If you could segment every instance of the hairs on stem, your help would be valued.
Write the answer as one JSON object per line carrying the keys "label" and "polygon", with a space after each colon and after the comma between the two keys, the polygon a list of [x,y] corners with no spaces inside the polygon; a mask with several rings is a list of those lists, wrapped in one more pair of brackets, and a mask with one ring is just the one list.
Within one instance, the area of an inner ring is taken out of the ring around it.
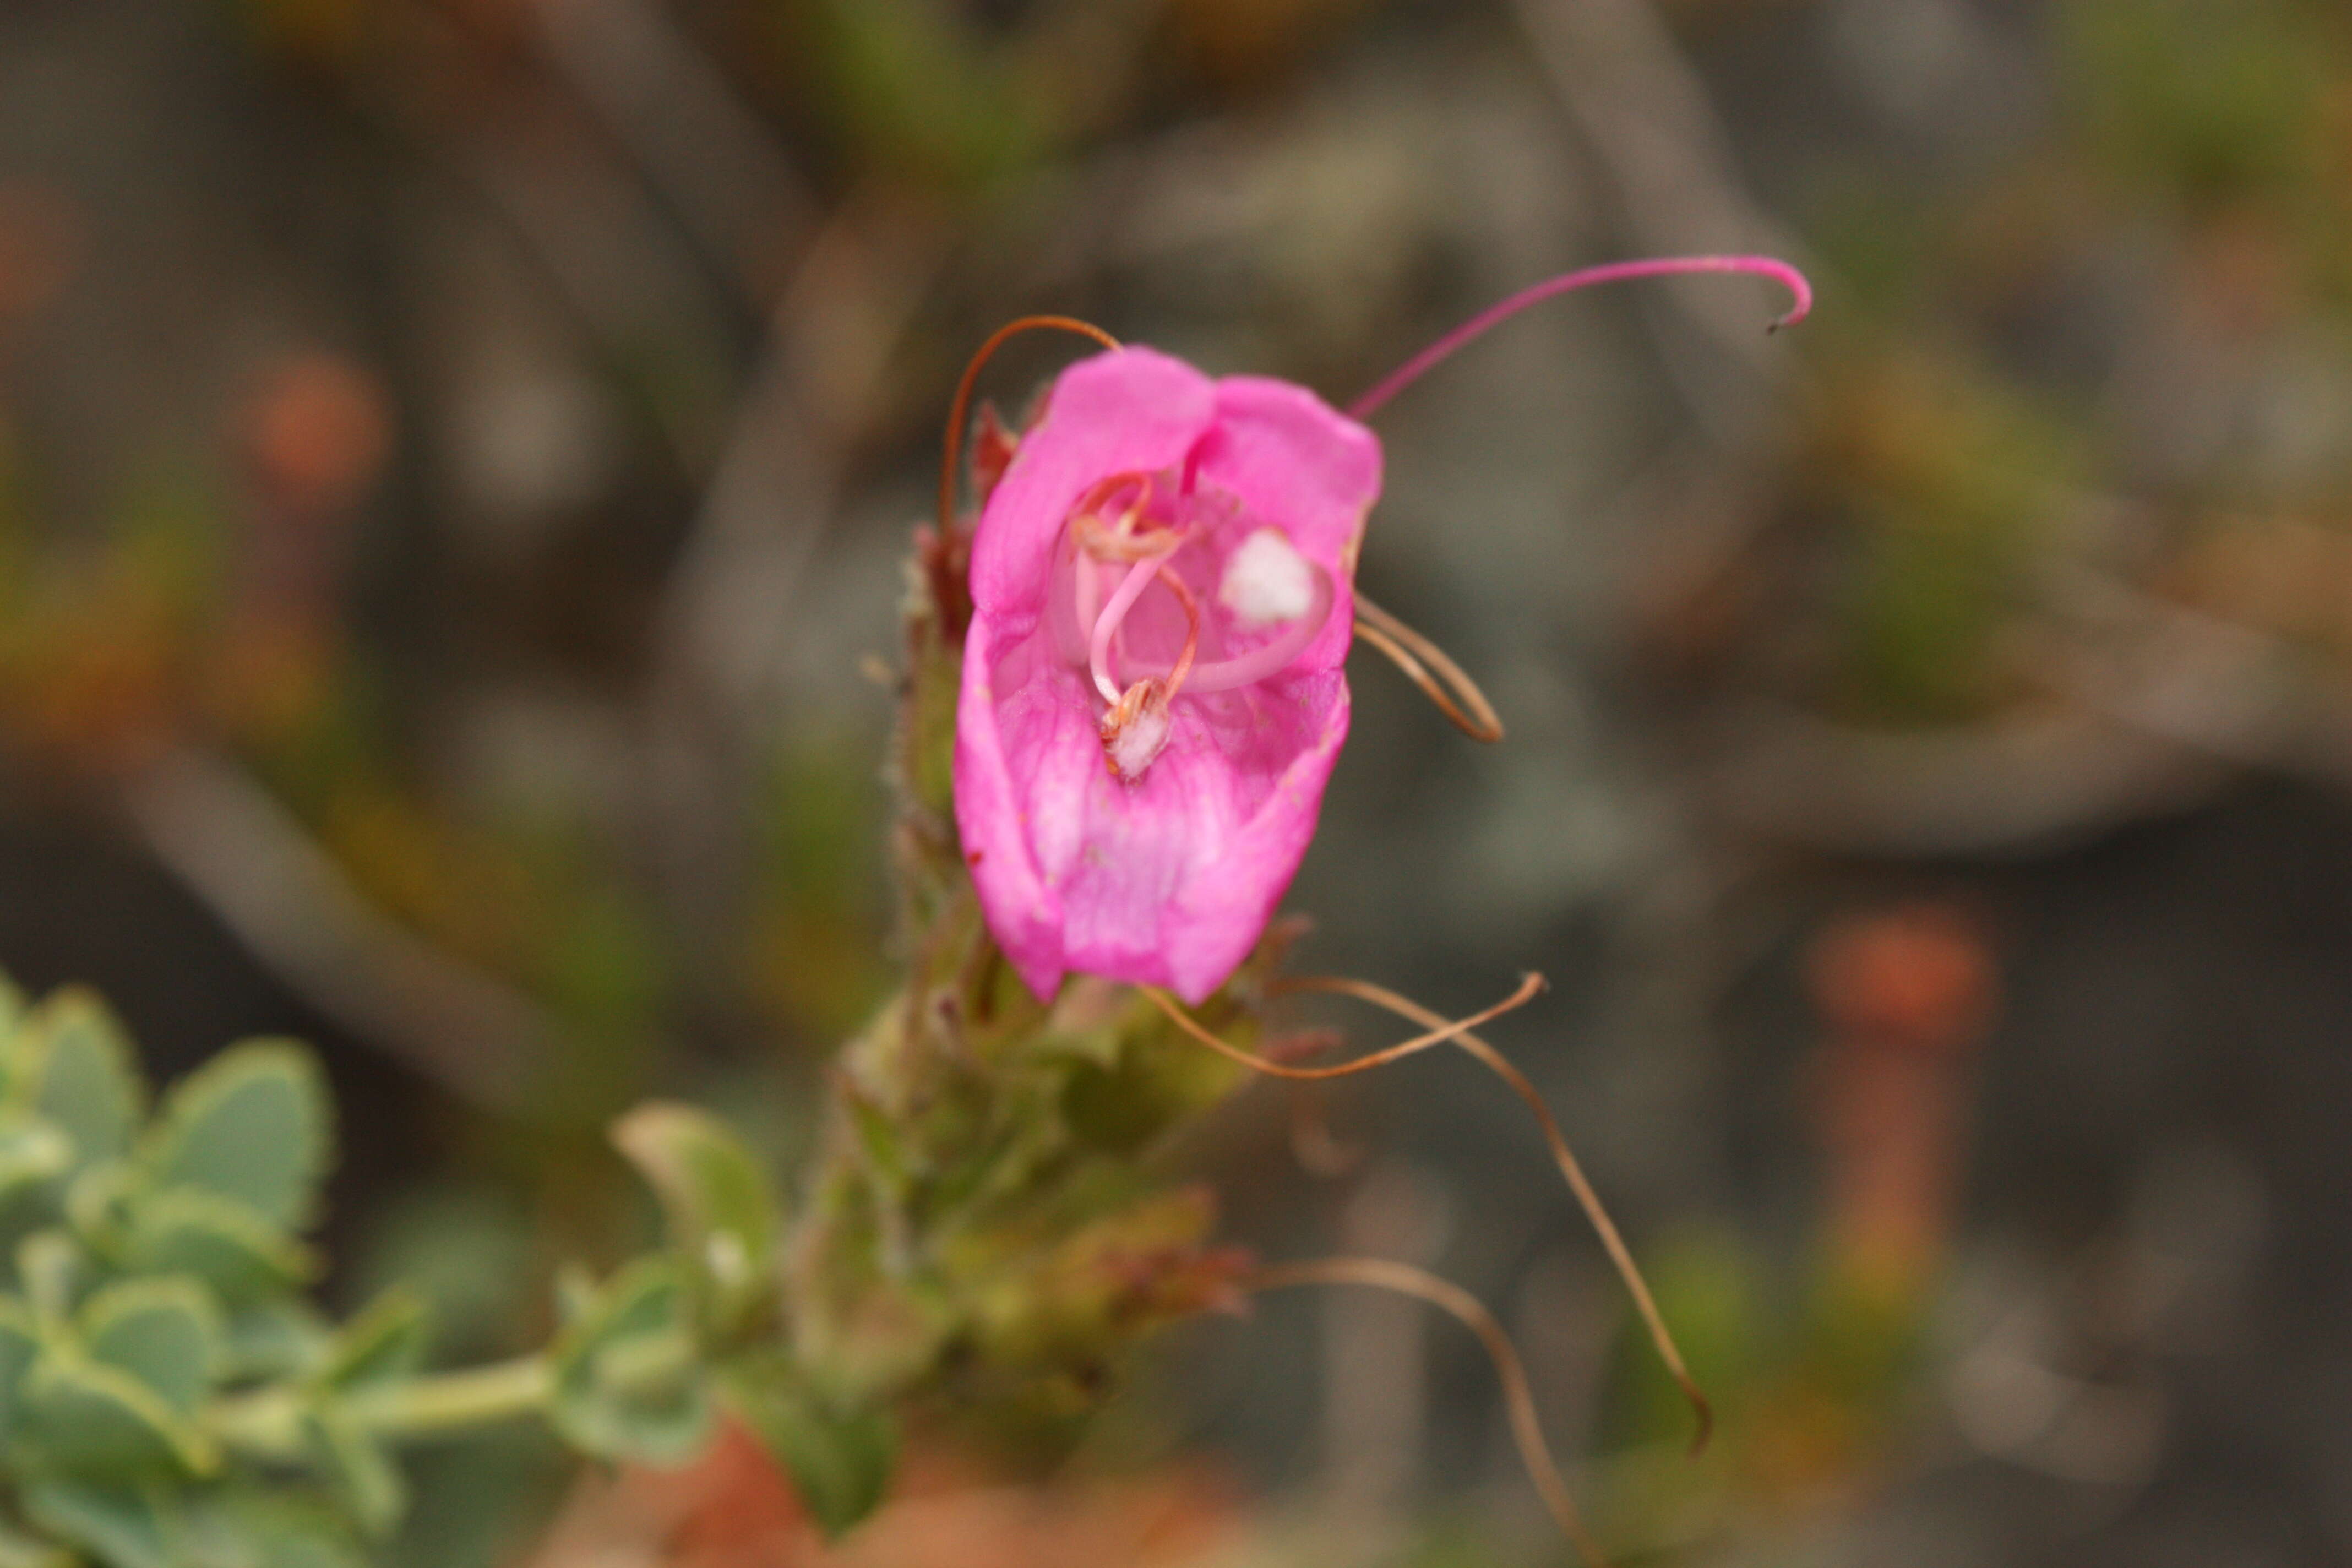
{"label": "hairs on stem", "polygon": [[1791,309],[1768,324],[1768,331],[1797,323],[1809,313],[1813,300],[1810,284],[1799,269],[1776,258],[1759,256],[1695,256],[1619,262],[1576,270],[1539,282],[1494,305],[1438,339],[1359,397],[1346,411],[1352,419],[1364,420],[1419,378],[1463,347],[1530,306],[1561,294],[1605,283],[1665,276],[1706,273],[1745,274],[1768,278],[1786,287],[1794,298]]}
{"label": "hairs on stem", "polygon": [[1055,330],[1087,337],[1107,349],[1116,351],[1122,345],[1100,328],[1078,319],[1055,315],[1034,315],[1019,318],[1003,326],[986,339],[965,367],[951,402],[946,427],[939,493],[939,525],[943,538],[953,526],[959,465],[972,391],[979,374],[999,348],[1012,337],[1032,330]]}
{"label": "hairs on stem", "polygon": [[1557,1524],[1591,1568],[1607,1568],[1607,1563],[1558,1469],[1539,1422],[1524,1365],[1506,1329],[1475,1296],[1444,1279],[1398,1261],[1362,1258],[1332,1258],[1269,1266],[1244,1279],[1242,1288],[1253,1293],[1306,1285],[1359,1285],[1399,1293],[1437,1307],[1468,1327],[1481,1341],[1502,1384],[1510,1426],[1522,1463]]}
{"label": "hairs on stem", "polygon": [[[1449,1038],[1503,1079],[1533,1112],[1557,1166],[1603,1246],[1636,1308],[1656,1352],[1693,1407],[1697,1425],[1690,1450],[1695,1456],[1706,1446],[1715,1426],[1711,1405],[1692,1376],[1627,1246],[1570,1149],[1556,1120],[1534,1085],[1516,1065],[1468,1028],[1483,1019],[1473,1018],[1453,1026]],[[1278,982],[1279,989],[1349,995],[1435,1030],[1445,1023],[1441,1016],[1382,986],[1346,977],[1301,976]]]}
{"label": "hairs on stem", "polygon": [[1430,1032],[1343,1063],[1310,1068],[1287,1066],[1229,1044],[1200,1024],[1171,994],[1155,986],[1142,985],[1136,987],[1187,1035],[1215,1052],[1266,1076],[1302,1082],[1328,1079],[1374,1068],[1446,1042],[1466,1038],[1465,1031],[1524,1005],[1548,986],[1542,974],[1530,972],[1508,997],[1478,1013],[1451,1023],[1433,1014],[1422,1020]]}
{"label": "hairs on stem", "polygon": [[1433,642],[1359,593],[1355,595],[1356,634],[1389,658],[1459,730],[1475,740],[1489,743],[1500,742],[1506,732],[1497,714],[1477,684]]}

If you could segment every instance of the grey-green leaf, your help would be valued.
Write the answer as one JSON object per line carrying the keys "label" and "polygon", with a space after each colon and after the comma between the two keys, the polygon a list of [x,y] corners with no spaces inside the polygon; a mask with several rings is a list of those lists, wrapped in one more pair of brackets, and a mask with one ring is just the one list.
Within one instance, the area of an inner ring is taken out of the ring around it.
{"label": "grey-green leaf", "polygon": [[612,1140],[654,1187],[665,1212],[670,1244],[702,1287],[713,1327],[733,1328],[769,1288],[780,1221],[769,1173],[728,1125],[706,1112],[683,1104],[655,1102],[635,1109],[614,1124]]}
{"label": "grey-green leaf", "polygon": [[837,1537],[865,1519],[883,1499],[898,1448],[895,1425],[887,1409],[838,1409],[817,1395],[782,1356],[763,1356],[731,1363],[723,1375],[727,1400],[792,1477],[803,1505],[828,1538]]}
{"label": "grey-green leaf", "polygon": [[191,1187],[237,1201],[277,1226],[296,1229],[308,1221],[331,1154],[331,1099],[315,1059],[308,1049],[289,1040],[256,1040],[230,1047],[173,1088],[142,1152],[158,1184]]}
{"label": "grey-green leaf", "polygon": [[68,987],[48,997],[22,1026],[30,1037],[23,1048],[27,1080],[21,1092],[26,1103],[72,1138],[79,1163],[121,1156],[145,1113],[146,1090],[128,1034],[100,998],[85,989]]}
{"label": "grey-green leaf", "polygon": [[692,1457],[709,1436],[712,1414],[707,1382],[695,1350],[687,1289],[673,1259],[654,1257],[630,1264],[604,1287],[589,1309],[563,1331],[551,1354],[555,1382],[550,1415],[560,1434],[583,1451],[600,1457],[674,1465]]}
{"label": "grey-green leaf", "polygon": [[246,1205],[229,1197],[183,1186],[141,1195],[132,1205],[121,1262],[142,1273],[189,1273],[203,1280],[224,1302],[234,1306],[310,1280],[318,1272],[315,1257],[290,1236]]}
{"label": "grey-green leaf", "polygon": [[89,1552],[109,1568],[185,1568],[174,1561],[173,1534],[166,1519],[162,1496],[142,1489],[100,1486],[68,1480],[47,1480],[26,1485],[22,1495],[26,1511],[36,1524]]}
{"label": "grey-green leaf", "polygon": [[75,1151],[71,1138],[51,1121],[18,1109],[0,1113],[0,1200],[62,1174],[71,1165]]}
{"label": "grey-green leaf", "polygon": [[92,1361],[129,1373],[184,1415],[193,1414],[211,1386],[220,1360],[223,1331],[218,1306],[197,1280],[184,1276],[129,1279],[99,1290],[83,1307],[78,1318],[83,1346]]}
{"label": "grey-green leaf", "polygon": [[101,1479],[181,1472],[202,1475],[216,1466],[219,1453],[212,1441],[154,1391],[128,1373],[51,1348],[33,1366],[23,1384],[19,1444],[43,1471]]}

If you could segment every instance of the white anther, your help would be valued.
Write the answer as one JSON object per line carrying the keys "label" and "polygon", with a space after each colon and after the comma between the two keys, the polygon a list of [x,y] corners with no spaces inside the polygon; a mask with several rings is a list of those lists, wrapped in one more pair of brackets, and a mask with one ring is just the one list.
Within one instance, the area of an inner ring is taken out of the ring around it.
{"label": "white anther", "polygon": [[1108,763],[1115,775],[1128,784],[1138,780],[1166,747],[1172,729],[1172,714],[1163,689],[1156,679],[1147,679],[1131,687],[1103,718],[1100,731]]}
{"label": "white anther", "polygon": [[1312,611],[1316,601],[1315,568],[1278,528],[1261,527],[1248,535],[1227,559],[1218,590],[1218,599],[1244,628],[1256,629],[1297,621]]}

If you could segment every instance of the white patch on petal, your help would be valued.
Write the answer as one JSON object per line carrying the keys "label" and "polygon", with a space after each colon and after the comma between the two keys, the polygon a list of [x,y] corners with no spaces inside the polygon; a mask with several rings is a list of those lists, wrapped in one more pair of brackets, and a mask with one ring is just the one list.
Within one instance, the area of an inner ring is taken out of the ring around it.
{"label": "white patch on petal", "polygon": [[1227,559],[1217,596],[1241,625],[1253,630],[1294,622],[1308,614],[1315,604],[1315,569],[1280,530],[1263,526],[1247,536]]}

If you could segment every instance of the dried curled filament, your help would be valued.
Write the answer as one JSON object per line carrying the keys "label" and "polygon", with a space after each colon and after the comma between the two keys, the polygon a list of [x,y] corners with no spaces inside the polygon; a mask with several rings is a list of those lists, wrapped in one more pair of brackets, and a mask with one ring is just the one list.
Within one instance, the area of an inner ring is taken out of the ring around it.
{"label": "dried curled filament", "polygon": [[1145,985],[1137,987],[1190,1037],[1222,1055],[1266,1076],[1296,1081],[1318,1081],[1369,1070],[1439,1045],[1465,1038],[1466,1031],[1524,1005],[1545,989],[1548,984],[1540,973],[1529,972],[1511,995],[1482,1011],[1451,1023],[1433,1014],[1423,1020],[1430,1032],[1343,1063],[1311,1068],[1289,1066],[1255,1054],[1224,1041],[1192,1017],[1171,995],[1157,987]]}
{"label": "dried curled filament", "polygon": [[1168,994],[1149,986],[1138,987],[1187,1035],[1213,1050],[1269,1077],[1305,1081],[1334,1078],[1375,1068],[1450,1040],[1500,1077],[1534,1113],[1556,1164],[1625,1285],[1656,1351],[1694,1410],[1697,1424],[1691,1452],[1705,1447],[1714,1428],[1711,1405],[1692,1377],[1631,1254],[1538,1091],[1517,1067],[1471,1030],[1493,1017],[1524,1005],[1544,987],[1541,975],[1530,973],[1510,997],[1479,1013],[1453,1022],[1382,986],[1345,977],[1292,977],[1277,983],[1279,990],[1349,995],[1423,1025],[1428,1033],[1347,1062],[1321,1068],[1298,1068],[1269,1060],[1222,1040],[1191,1016]]}
{"label": "dried curled filament", "polygon": [[1079,319],[1055,315],[1036,315],[1019,318],[1000,328],[982,342],[964,369],[950,404],[945,433],[940,485],[938,523],[943,536],[953,527],[959,464],[974,386],[981,371],[1004,342],[1024,331],[1038,330],[1062,331],[1088,338],[1108,350],[1118,350],[1119,342],[1101,329]]}
{"label": "dried curled filament", "polygon": [[1242,1287],[1252,1293],[1307,1285],[1356,1285],[1398,1292],[1437,1307],[1467,1326],[1481,1340],[1501,1382],[1513,1437],[1525,1468],[1559,1528],[1591,1568],[1606,1568],[1606,1559],[1586,1525],[1553,1459],[1540,1425],[1523,1363],[1505,1328],[1475,1297],[1447,1280],[1401,1262],[1367,1258],[1333,1258],[1268,1266],[1244,1279]]}
{"label": "dried curled filament", "polygon": [[1506,732],[1497,714],[1477,684],[1434,643],[1358,592],[1355,596],[1356,634],[1388,658],[1463,733],[1487,744],[1501,741]]}
{"label": "dried curled filament", "polygon": [[1371,983],[1343,977],[1301,976],[1279,982],[1282,990],[1349,995],[1433,1029],[1448,1028],[1454,1043],[1486,1065],[1509,1086],[1535,1115],[1556,1165],[1603,1246],[1634,1304],[1656,1352],[1693,1408],[1697,1425],[1690,1452],[1702,1451],[1711,1436],[1714,1422],[1711,1405],[1692,1376],[1627,1246],[1570,1149],[1556,1120],[1534,1085],[1516,1065],[1468,1028],[1483,1019],[1472,1019],[1449,1026],[1441,1016],[1393,992]]}

